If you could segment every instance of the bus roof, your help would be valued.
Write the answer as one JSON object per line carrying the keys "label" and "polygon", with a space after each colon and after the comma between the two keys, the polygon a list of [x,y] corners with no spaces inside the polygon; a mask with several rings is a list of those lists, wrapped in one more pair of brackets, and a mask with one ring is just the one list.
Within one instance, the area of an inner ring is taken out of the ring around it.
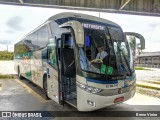
{"label": "bus roof", "polygon": [[83,19],[90,20],[98,22],[105,23],[119,27],[121,27],[119,25],[111,21],[101,18],[90,15],[83,14],[79,13],[67,12],[62,12],[64,13],[60,13],[55,15],[51,17],[39,26],[33,30],[23,37],[21,38],[19,42],[16,43],[18,43],[22,40],[28,35],[32,33],[41,27],[49,22],[54,21],[65,18],[73,17],[74,18],[79,18]]}
{"label": "bus roof", "polygon": [[55,21],[59,19],[67,18],[72,17],[80,18],[90,20],[100,22],[109,24],[120,27],[119,25],[111,21],[101,18],[90,15],[83,14],[79,13],[67,12],[62,12],[64,13],[60,13],[53,16],[49,18],[46,22],[49,21]]}

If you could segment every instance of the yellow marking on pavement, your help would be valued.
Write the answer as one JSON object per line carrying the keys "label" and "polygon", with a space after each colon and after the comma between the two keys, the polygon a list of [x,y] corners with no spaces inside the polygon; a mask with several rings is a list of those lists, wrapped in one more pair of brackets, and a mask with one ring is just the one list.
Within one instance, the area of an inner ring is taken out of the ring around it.
{"label": "yellow marking on pavement", "polygon": [[2,89],[2,84],[0,84],[0,92]]}
{"label": "yellow marking on pavement", "polygon": [[151,89],[160,90],[160,85],[151,83],[139,82],[138,81],[136,85],[139,87],[150,88]]}
{"label": "yellow marking on pavement", "polygon": [[26,92],[27,91],[33,95],[34,96],[38,98],[38,100],[39,98],[41,102],[46,102],[46,100],[41,96],[29,87],[19,80],[17,79],[15,79],[16,82],[20,84],[20,85],[24,87],[25,90],[26,88]]}

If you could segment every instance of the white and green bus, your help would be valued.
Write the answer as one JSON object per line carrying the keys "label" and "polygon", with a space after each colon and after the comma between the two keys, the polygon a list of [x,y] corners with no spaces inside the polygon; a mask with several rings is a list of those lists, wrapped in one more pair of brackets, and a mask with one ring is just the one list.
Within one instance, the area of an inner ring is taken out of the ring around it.
{"label": "white and green bus", "polygon": [[[141,42],[141,48],[144,49],[145,45],[144,38],[140,34],[128,32],[129,33],[124,33],[119,25],[113,22],[100,18],[88,15],[76,13],[61,13],[51,17],[41,25],[22,38],[19,42],[15,44],[14,52],[15,64],[15,69],[17,72],[20,79],[23,77],[31,81],[42,88],[45,91],[46,97],[51,99],[60,104],[67,103],[75,107],[80,111],[90,111],[102,108],[123,102],[133,97],[135,93],[136,87],[136,82],[133,58],[132,55],[129,44],[127,40],[126,35],[131,35],[139,38]],[[97,47],[101,47],[102,51],[105,52],[105,56],[102,58],[97,58],[98,51]]]}

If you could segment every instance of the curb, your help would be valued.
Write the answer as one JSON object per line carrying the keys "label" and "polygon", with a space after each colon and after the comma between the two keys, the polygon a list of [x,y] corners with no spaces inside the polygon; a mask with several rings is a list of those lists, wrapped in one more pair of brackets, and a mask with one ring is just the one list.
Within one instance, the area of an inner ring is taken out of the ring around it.
{"label": "curb", "polygon": [[155,84],[159,84],[160,86],[160,81],[151,81],[147,83]]}
{"label": "curb", "polygon": [[141,83],[137,83],[136,86],[146,88],[157,90],[160,90],[160,86],[154,86],[151,84],[152,85],[148,84],[149,85]]}

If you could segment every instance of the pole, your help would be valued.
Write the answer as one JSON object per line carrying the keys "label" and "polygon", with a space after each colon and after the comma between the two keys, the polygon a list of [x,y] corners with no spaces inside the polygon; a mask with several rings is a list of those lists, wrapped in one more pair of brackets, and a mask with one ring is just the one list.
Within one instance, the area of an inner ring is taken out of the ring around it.
{"label": "pole", "polygon": [[99,13],[99,19],[100,17],[100,11]]}

